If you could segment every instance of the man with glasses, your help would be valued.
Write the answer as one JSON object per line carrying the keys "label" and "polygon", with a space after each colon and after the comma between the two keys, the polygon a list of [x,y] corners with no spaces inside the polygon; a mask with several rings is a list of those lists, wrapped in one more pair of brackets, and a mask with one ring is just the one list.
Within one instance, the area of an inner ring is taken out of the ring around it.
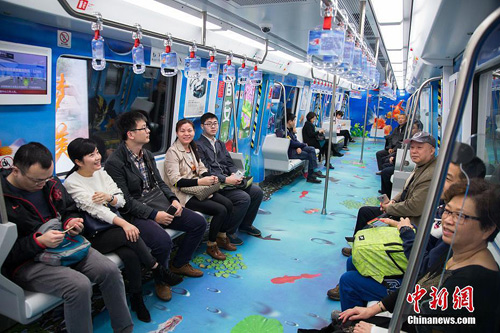
{"label": "man with glasses", "polygon": [[[184,275],[192,277],[199,277],[203,275],[202,271],[192,267],[189,263],[202,238],[207,225],[203,217],[188,209],[182,207],[177,198],[160,177],[153,154],[143,146],[150,141],[150,131],[146,124],[146,118],[142,113],[134,111],[122,114],[119,118],[117,124],[121,134],[122,141],[116,150],[109,158],[105,167],[106,171],[114,180],[125,195],[126,202],[122,215],[137,227],[140,231],[140,236],[151,249],[152,255],[165,267],[169,267],[169,257],[172,246],[172,241],[164,228],[182,231],[186,233],[175,258],[171,261],[169,275],[171,281],[170,285],[175,285],[179,278],[176,274]],[[167,213],[168,205],[161,211],[141,202],[140,199],[155,188],[159,188],[169,203],[178,210],[172,215]],[[156,290],[160,300],[171,300],[171,289],[167,286],[164,290]]]}
{"label": "man with glasses", "polygon": [[[4,170],[1,179],[9,222],[16,223],[18,236],[2,267],[14,282],[26,290],[44,293],[64,298],[64,318],[68,332],[92,332],[91,300],[93,283],[98,285],[110,314],[111,322],[114,332],[132,332],[133,324],[125,297],[125,290],[121,272],[115,264],[93,248],[89,248],[88,255],[75,265],[69,266],[53,266],[35,261],[35,257],[47,248],[56,248],[63,240],[67,231],[71,235],[78,235],[83,229],[83,221],[74,202],[59,180],[52,176],[54,168],[51,151],[39,143],[31,142],[20,147],[15,154],[12,170]],[[50,230],[43,233],[37,231],[47,221],[58,217],[66,231]]]}
{"label": "man with glasses", "polygon": [[225,184],[234,185],[223,191],[219,192],[233,202],[233,211],[231,216],[233,228],[226,232],[233,245],[241,245],[243,242],[236,233],[238,229],[250,235],[258,237],[262,234],[253,224],[263,197],[263,192],[259,187],[253,184],[243,189],[233,188],[242,182],[242,178],[236,175],[238,170],[234,164],[232,159],[227,150],[225,144],[215,138],[219,127],[218,119],[214,113],[205,113],[200,119],[203,132],[200,138],[197,142],[198,150],[203,163],[208,169],[210,174],[217,176],[221,184]]}

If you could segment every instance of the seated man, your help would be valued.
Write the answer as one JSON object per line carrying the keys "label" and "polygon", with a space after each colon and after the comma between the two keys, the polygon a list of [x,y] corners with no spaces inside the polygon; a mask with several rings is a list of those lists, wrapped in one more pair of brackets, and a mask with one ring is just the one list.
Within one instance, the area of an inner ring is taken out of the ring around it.
{"label": "seated man", "polygon": [[[214,113],[205,113],[200,120],[203,132],[200,138],[197,142],[198,152],[203,163],[211,175],[216,175],[221,184],[238,185],[241,183],[242,179],[235,174],[238,170],[235,166],[231,157],[223,143],[215,138],[219,127],[218,119]],[[257,186],[253,184],[244,189],[233,188],[219,191],[221,194],[231,200],[233,204],[233,209],[231,217],[236,223],[229,223],[234,226],[226,232],[232,244],[240,246],[243,242],[236,233],[237,230],[243,231],[253,236],[259,237],[261,233],[253,224],[263,197],[263,191]]]}
{"label": "seated man", "polygon": [[291,159],[299,159],[308,161],[308,165],[307,182],[316,183],[321,183],[321,180],[317,179],[317,177],[322,178],[326,177],[319,171],[314,171],[318,166],[315,149],[314,147],[311,147],[304,143],[300,142],[297,138],[295,134],[296,130],[295,125],[295,120],[296,116],[291,113],[287,113],[287,132],[286,137],[290,140],[290,144],[288,150],[288,157]]}
{"label": "seated man", "polygon": [[[343,136],[344,138],[343,150],[348,150],[348,142],[354,143],[356,141],[351,137],[350,130],[351,129],[346,129],[341,125],[337,130],[337,135],[339,136]],[[336,111],[335,115],[336,117],[336,121],[341,121],[343,116],[344,116],[344,112],[340,111]]]}
{"label": "seated man", "polygon": [[[341,277],[339,283],[335,288],[328,290],[327,294],[330,299],[340,301],[342,310],[346,310],[355,306],[366,306],[367,302],[376,300],[380,300],[388,295],[388,293],[400,287],[401,279],[395,278],[386,278],[383,283],[379,283],[372,278],[363,276],[358,272],[352,261],[352,257],[348,257],[346,265],[346,271]],[[484,164],[478,157],[474,157],[471,161],[460,166],[454,163],[450,163],[440,202],[444,204],[444,193],[452,184],[461,182],[466,180],[466,174],[469,179],[484,179],[486,172],[486,168]],[[448,246],[442,242],[441,219],[442,209],[437,210],[435,220],[427,246],[425,256],[421,267],[421,271],[426,271],[444,252],[448,250]],[[397,227],[403,242],[403,246],[406,257],[409,258],[415,237],[414,227],[410,224],[408,219],[401,219],[401,221],[396,221],[389,219],[384,219],[385,222],[393,227]]]}
{"label": "seated man", "polygon": [[[392,190],[392,183],[391,178],[394,173],[395,169],[395,163],[397,156],[397,151],[394,151],[390,156],[388,163],[384,164],[380,172],[381,178],[381,189],[378,193],[385,194],[390,198]],[[411,135],[412,136],[419,132],[423,130],[423,124],[418,120],[413,123]]]}
{"label": "seated man", "polygon": [[[433,176],[436,162],[435,153],[436,140],[433,136],[426,132],[419,132],[406,142],[410,144],[410,152],[411,160],[416,164],[416,168],[410,175],[405,184],[403,191],[397,195],[394,199],[385,203],[381,203],[380,207],[361,207],[358,213],[354,234],[366,226],[367,222],[379,216],[384,212],[386,216],[401,217],[409,217],[412,223],[417,225],[425,203],[430,183]],[[343,248],[342,253],[346,256],[351,256],[351,248]]]}
{"label": "seated man", "polygon": [[[172,242],[169,235],[162,228],[167,228],[187,232],[179,248],[176,256],[170,264],[171,285],[178,283],[179,278],[176,274],[186,275],[192,277],[199,277],[203,275],[202,271],[192,267],[189,263],[204,234],[207,224],[203,217],[188,209],[182,207],[178,200],[162,179],[157,168],[153,153],[142,147],[149,142],[150,131],[146,124],[146,118],[140,112],[133,111],[121,114],[117,124],[121,134],[122,142],[109,158],[106,164],[106,171],[113,179],[124,194],[126,202],[125,206],[122,210],[124,218],[131,219],[132,223],[140,230],[140,236],[151,250],[152,254],[164,267],[168,267],[169,258]],[[164,210],[156,209],[139,201],[142,197],[156,188],[160,189],[168,202]],[[169,300],[171,296],[170,287],[163,290],[156,290],[159,297],[164,300]],[[169,207],[168,203],[178,209],[173,215],[166,212]]]}
{"label": "seated man", "polygon": [[397,149],[401,147],[405,132],[406,128],[406,124],[407,120],[406,115],[400,114],[398,117],[398,127],[396,127],[390,135],[386,136],[386,144],[384,150],[379,150],[376,154],[378,170],[382,170],[383,164],[387,162],[390,154],[394,153]]}
{"label": "seated man", "polygon": [[16,224],[18,236],[2,267],[15,283],[29,291],[44,293],[64,298],[64,318],[68,332],[92,332],[91,300],[93,283],[98,285],[109,313],[113,332],[132,332],[133,324],[126,301],[124,284],[121,273],[116,264],[91,247],[86,257],[72,266],[52,266],[41,262],[35,261],[35,257],[47,248],[55,248],[64,240],[65,232],[57,230],[49,230],[42,234],[37,230],[50,219],[59,218],[64,228],[72,236],[79,234],[83,229],[83,221],[74,202],[57,177],[52,177],[54,169],[52,155],[48,149],[39,143],[31,142],[20,147],[14,157],[12,170],[4,170],[1,180],[9,221]]}

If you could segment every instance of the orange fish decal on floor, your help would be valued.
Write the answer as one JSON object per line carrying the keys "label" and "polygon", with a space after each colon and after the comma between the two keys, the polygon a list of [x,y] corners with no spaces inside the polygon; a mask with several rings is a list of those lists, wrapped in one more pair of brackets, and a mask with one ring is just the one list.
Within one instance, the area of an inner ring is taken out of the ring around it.
{"label": "orange fish decal on floor", "polygon": [[308,193],[308,191],[302,191],[301,195],[298,197],[301,198],[305,197]]}
{"label": "orange fish decal on floor", "polygon": [[310,209],[305,211],[306,214],[311,214],[316,213],[320,210],[316,208],[313,209]]}

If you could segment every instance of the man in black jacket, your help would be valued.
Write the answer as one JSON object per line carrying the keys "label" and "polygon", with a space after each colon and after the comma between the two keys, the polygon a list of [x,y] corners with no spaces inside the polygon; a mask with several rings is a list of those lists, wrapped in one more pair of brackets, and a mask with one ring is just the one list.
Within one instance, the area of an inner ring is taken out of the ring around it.
{"label": "man in black jacket", "polygon": [[383,165],[387,163],[390,155],[396,152],[398,148],[402,147],[402,142],[404,138],[406,127],[407,120],[406,115],[400,114],[398,117],[398,125],[390,135],[386,136],[386,144],[384,149],[377,152],[376,155],[378,167],[378,171],[383,169]]}
{"label": "man in black jacket", "polygon": [[290,140],[290,144],[288,150],[288,157],[291,159],[299,159],[308,161],[308,169],[307,182],[316,183],[321,183],[321,180],[316,178],[326,178],[320,171],[314,171],[318,166],[316,155],[315,148],[308,145],[299,141],[296,136],[295,120],[296,116],[291,113],[287,113],[287,128],[286,137]]}
{"label": "man in black jacket", "polygon": [[199,155],[211,175],[217,175],[220,184],[232,185],[219,192],[233,202],[233,210],[230,217],[234,221],[232,229],[228,230],[227,234],[233,245],[240,245],[244,242],[237,236],[236,232],[238,229],[250,235],[258,237],[261,236],[261,232],[253,226],[261,202],[263,197],[263,191],[257,186],[252,184],[246,188],[240,189],[234,187],[242,183],[242,177],[237,175],[238,170],[234,164],[232,159],[223,143],[215,138],[219,127],[218,119],[214,113],[205,113],[200,120],[203,133],[197,143]]}
{"label": "man in black jacket", "polygon": [[40,143],[32,142],[20,147],[15,155],[12,170],[4,171],[1,179],[9,222],[16,223],[18,236],[1,269],[17,284],[26,290],[44,293],[64,298],[64,317],[68,332],[92,332],[91,300],[92,292],[92,283],[96,283],[100,288],[105,304],[109,311],[113,332],[133,332],[133,323],[126,302],[124,285],[121,273],[116,264],[91,247],[86,257],[72,266],[53,266],[36,261],[35,257],[47,248],[56,248],[64,239],[66,233],[58,230],[49,230],[41,234],[38,229],[50,219],[59,218],[65,231],[73,236],[79,234],[83,229],[83,220],[78,212],[76,205],[59,180],[53,176],[54,165],[50,151]]}
{"label": "man in black jacket", "polygon": [[[149,140],[150,131],[146,124],[146,118],[140,112],[133,111],[121,114],[117,124],[122,136],[122,142],[115,151],[108,159],[105,168],[108,174],[112,177],[124,194],[126,202],[125,206],[122,210],[125,217],[131,219],[132,223],[140,230],[140,235],[151,250],[153,254],[164,267],[168,267],[168,263],[172,242],[168,234],[162,228],[168,228],[185,232],[186,234],[180,246],[176,256],[171,262],[170,271],[174,273],[194,277],[199,277],[203,275],[202,271],[192,267],[189,263],[202,238],[207,225],[205,219],[200,215],[188,209],[182,207],[177,198],[160,177],[153,154],[143,147]],[[139,199],[148,192],[152,191],[155,187],[159,188],[171,205],[178,209],[173,215],[167,213],[168,205],[161,211],[142,203]],[[167,300],[172,296],[164,295]],[[174,275],[173,280],[177,280]]]}

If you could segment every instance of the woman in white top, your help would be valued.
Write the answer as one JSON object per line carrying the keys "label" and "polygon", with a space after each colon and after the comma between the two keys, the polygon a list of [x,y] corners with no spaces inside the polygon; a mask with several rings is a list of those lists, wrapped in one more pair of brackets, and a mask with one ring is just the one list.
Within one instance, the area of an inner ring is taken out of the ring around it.
{"label": "woman in white top", "polygon": [[[138,229],[120,216],[117,210],[125,205],[125,200],[122,192],[113,180],[101,167],[101,156],[94,142],[88,139],[77,138],[68,145],[68,155],[75,165],[66,178],[64,185],[80,209],[85,212],[84,225],[91,219],[99,223],[108,224],[109,228],[97,232],[89,231],[90,227],[84,228],[84,233],[94,248],[103,253],[115,252],[124,263],[124,273],[128,279],[128,288],[131,293],[131,309],[137,313],[138,319],[145,322],[151,321],[150,314],[144,304],[142,296],[142,283],[141,264],[147,268],[152,270],[156,288],[169,288],[168,284],[173,284],[168,277],[173,274],[169,272],[150,254],[149,250],[141,238]],[[180,283],[182,277],[174,276],[178,278],[175,282]]]}

